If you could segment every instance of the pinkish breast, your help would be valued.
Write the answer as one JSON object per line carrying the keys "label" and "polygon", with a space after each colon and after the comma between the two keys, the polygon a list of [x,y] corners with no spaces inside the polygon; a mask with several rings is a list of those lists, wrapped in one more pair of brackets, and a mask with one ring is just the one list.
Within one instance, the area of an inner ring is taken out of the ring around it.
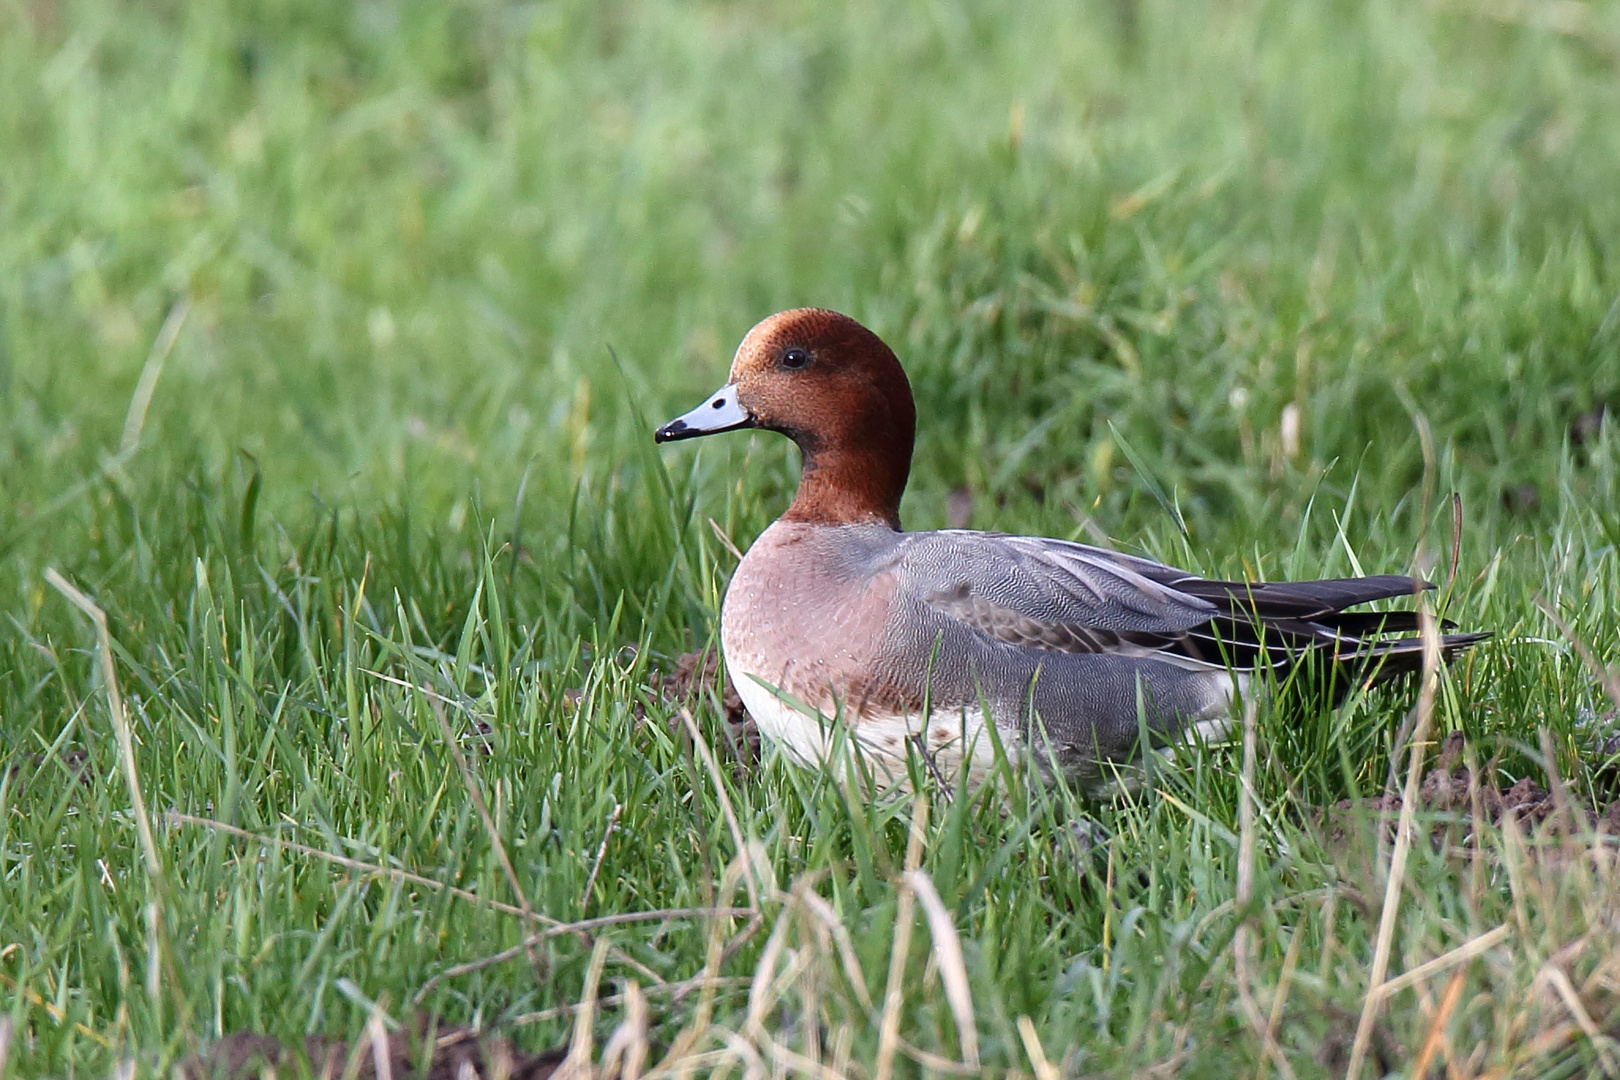
{"label": "pinkish breast", "polygon": [[831,716],[840,701],[856,718],[870,711],[892,714],[920,711],[922,702],[884,676],[883,634],[890,617],[896,583],[889,571],[867,572],[861,559],[850,557],[848,527],[778,521],[761,534],[739,565],[726,594],[721,619],[723,649],[734,680],[753,675]]}

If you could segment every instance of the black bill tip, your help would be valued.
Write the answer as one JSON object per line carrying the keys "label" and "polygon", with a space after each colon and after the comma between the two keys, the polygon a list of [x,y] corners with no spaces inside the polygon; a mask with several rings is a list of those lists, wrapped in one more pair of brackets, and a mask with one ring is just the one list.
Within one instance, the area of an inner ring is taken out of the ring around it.
{"label": "black bill tip", "polygon": [[663,443],[695,437],[707,432],[689,427],[683,419],[675,419],[657,428],[654,434],[655,443]]}

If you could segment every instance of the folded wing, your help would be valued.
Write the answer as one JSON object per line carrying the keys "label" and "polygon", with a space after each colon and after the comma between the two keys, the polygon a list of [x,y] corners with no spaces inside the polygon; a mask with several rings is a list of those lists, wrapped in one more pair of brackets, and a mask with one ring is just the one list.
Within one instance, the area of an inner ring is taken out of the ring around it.
{"label": "folded wing", "polygon": [[[897,552],[897,573],[927,604],[989,638],[1009,645],[1062,652],[1111,653],[1154,658],[1187,667],[1282,668],[1313,652],[1357,670],[1375,668],[1380,678],[1421,666],[1422,641],[1410,635],[1420,630],[1417,612],[1351,612],[1344,609],[1371,602],[1413,595],[1433,586],[1411,577],[1392,575],[1299,582],[1254,583],[1207,580],[1155,562],[1076,543],[1040,538],[950,530],[912,534]],[[1489,635],[1455,634],[1442,637],[1442,651],[1447,657]]]}

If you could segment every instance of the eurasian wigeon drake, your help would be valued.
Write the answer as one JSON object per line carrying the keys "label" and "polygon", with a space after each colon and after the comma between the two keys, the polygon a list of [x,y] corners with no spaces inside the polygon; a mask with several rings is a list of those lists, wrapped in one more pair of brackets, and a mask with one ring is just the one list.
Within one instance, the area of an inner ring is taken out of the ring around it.
{"label": "eurasian wigeon drake", "polygon": [[[1192,730],[1222,733],[1235,700],[1265,667],[1282,673],[1312,654],[1345,685],[1420,668],[1422,647],[1415,612],[1345,612],[1350,606],[1417,593],[1427,583],[1397,575],[1287,583],[1210,581],[1150,560],[1062,540],[962,530],[902,532],[898,511],[914,451],[915,409],[909,381],[891,349],[855,320],[827,310],[797,309],[770,316],[747,333],[736,354],[727,384],[695,409],[656,430],[659,443],[750,427],[781,432],[801,448],[802,474],[795,499],[744,555],[726,591],[721,617],[722,652],[739,695],[762,732],[803,766],[825,764],[835,744],[833,720],[840,716],[853,744],[893,776],[902,777],[909,746],[926,751],[935,767],[981,775],[995,758],[987,716],[1009,754],[1022,749],[1087,784],[1138,750],[1143,731],[1154,746],[1176,742]],[[1450,634],[1441,639],[1446,658],[1489,635]]]}

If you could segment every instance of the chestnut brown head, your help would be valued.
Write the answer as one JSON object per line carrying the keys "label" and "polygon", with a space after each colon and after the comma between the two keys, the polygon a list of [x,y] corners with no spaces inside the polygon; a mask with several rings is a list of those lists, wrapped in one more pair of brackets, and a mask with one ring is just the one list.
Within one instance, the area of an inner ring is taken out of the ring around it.
{"label": "chestnut brown head", "polygon": [[898,529],[898,506],[909,472],[915,428],[915,411],[909,383],[894,354],[876,335],[851,318],[823,309],[796,309],[772,315],[755,326],[743,340],[734,358],[728,383],[697,408],[658,429],[654,436],[659,443],[752,426],[777,431],[793,439],[803,453],[800,490],[786,519],[834,524],[880,521]]}

